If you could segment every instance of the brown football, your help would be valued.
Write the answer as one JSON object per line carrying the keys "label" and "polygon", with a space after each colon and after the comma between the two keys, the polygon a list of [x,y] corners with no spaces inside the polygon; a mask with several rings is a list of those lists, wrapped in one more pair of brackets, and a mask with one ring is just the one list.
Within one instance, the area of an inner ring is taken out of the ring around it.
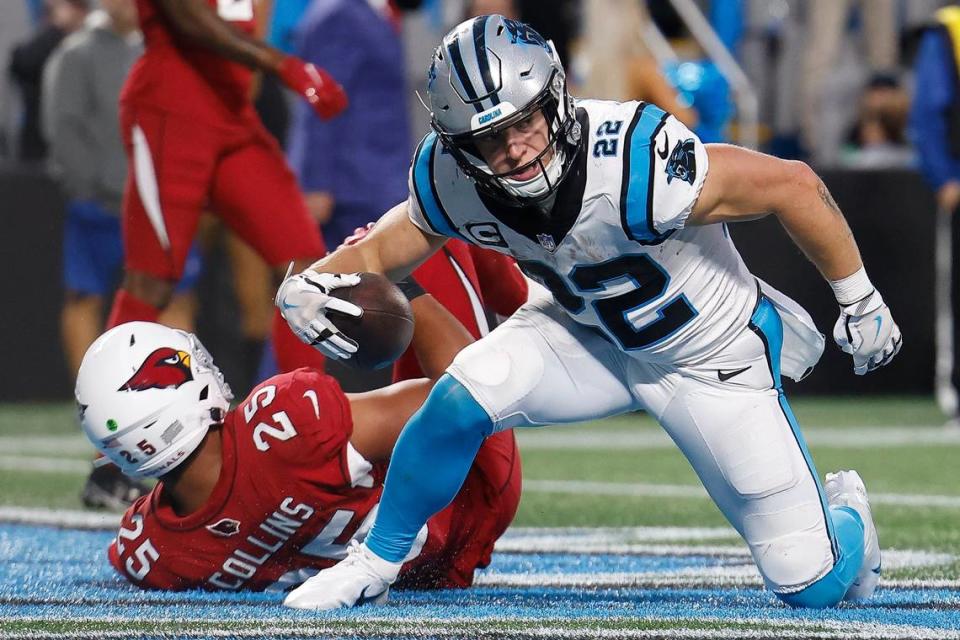
{"label": "brown football", "polygon": [[361,272],[359,282],[356,286],[334,289],[330,295],[352,303],[363,309],[363,314],[358,318],[331,311],[330,318],[341,332],[357,342],[359,350],[344,362],[359,368],[368,369],[379,369],[392,364],[407,348],[413,336],[414,320],[410,305],[401,291],[385,277],[377,273]]}

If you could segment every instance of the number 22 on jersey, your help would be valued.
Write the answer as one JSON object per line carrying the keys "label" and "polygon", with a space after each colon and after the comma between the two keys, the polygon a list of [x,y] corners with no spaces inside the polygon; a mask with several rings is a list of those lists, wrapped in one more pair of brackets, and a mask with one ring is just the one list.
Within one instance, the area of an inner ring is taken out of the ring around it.
{"label": "number 22 on jersey", "polygon": [[620,295],[594,299],[592,305],[608,333],[615,337],[624,350],[633,350],[647,348],[669,337],[693,319],[698,314],[683,293],[647,313],[637,316],[636,311],[662,297],[666,291],[671,277],[648,254],[625,254],[610,261],[592,265],[578,265],[564,278],[542,263],[530,261],[521,262],[521,269],[530,277],[540,282],[550,290],[558,302],[571,314],[577,314],[584,310],[586,300],[569,289],[568,280],[574,284],[578,293],[596,293],[624,279],[633,283],[634,288]]}

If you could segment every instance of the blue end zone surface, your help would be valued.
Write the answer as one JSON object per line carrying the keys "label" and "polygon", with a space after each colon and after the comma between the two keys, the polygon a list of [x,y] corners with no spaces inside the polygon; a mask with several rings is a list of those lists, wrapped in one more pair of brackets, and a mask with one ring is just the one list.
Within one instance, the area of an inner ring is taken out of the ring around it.
{"label": "blue end zone surface", "polygon": [[[499,553],[484,574],[484,582],[508,586],[482,586],[463,591],[392,593],[389,606],[320,614],[283,609],[280,594],[207,592],[149,592],[134,588],[117,576],[107,563],[105,549],[112,537],[110,533],[22,525],[0,524],[0,623],[18,620],[126,620],[130,621],[173,620],[235,622],[239,620],[297,620],[302,618],[346,621],[370,618],[408,622],[411,629],[418,620],[470,620],[505,619],[569,621],[634,619],[697,620],[738,623],[748,620],[814,623],[818,622],[875,625],[908,625],[928,632],[927,637],[960,629],[960,594],[957,590],[914,588],[883,589],[866,605],[819,611],[792,610],[783,605],[771,594],[753,586],[683,588],[643,584],[643,579],[631,579],[630,574],[661,574],[665,577],[698,569],[707,574],[733,564],[744,565],[744,559],[731,556],[549,553]],[[603,586],[549,586],[553,577],[595,576]],[[526,581],[525,586],[509,586],[512,580]],[[622,584],[616,584],[617,576],[624,576]]]}

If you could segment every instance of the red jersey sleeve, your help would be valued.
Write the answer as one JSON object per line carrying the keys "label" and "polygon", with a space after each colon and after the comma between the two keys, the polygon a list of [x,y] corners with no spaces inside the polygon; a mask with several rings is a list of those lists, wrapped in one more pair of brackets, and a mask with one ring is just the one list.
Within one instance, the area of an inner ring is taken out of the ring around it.
{"label": "red jersey sleeve", "polygon": [[472,244],[469,248],[476,271],[483,300],[485,305],[501,316],[510,316],[528,300],[528,284],[512,258],[489,249],[484,249]]}
{"label": "red jersey sleeve", "polygon": [[111,564],[122,577],[139,587],[149,589],[180,590],[194,586],[182,573],[172,573],[171,568],[189,563],[189,555],[170,533],[159,527],[150,508],[156,489],[138,499],[123,516],[117,536],[108,547],[108,557]]}

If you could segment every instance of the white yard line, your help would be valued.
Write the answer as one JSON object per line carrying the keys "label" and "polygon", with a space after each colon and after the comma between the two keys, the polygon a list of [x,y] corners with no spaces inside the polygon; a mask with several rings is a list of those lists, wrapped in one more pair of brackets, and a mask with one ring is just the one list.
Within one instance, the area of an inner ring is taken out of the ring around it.
{"label": "white yard line", "polygon": [[114,530],[120,525],[120,514],[104,512],[58,509],[32,508],[9,506],[0,506],[0,522],[45,525],[79,529]]}
{"label": "white yard line", "polygon": [[72,475],[89,473],[92,468],[93,453],[86,461],[73,458],[42,457],[19,455],[0,455],[0,470],[17,471],[26,471]]}
{"label": "white yard line", "polygon": [[[486,617],[420,618],[416,620],[405,620],[394,617],[365,616],[361,621],[340,620],[316,621],[278,617],[233,618],[230,629],[213,628],[220,621],[194,617],[158,617],[149,619],[150,625],[175,624],[181,637],[263,637],[292,633],[299,637],[318,636],[382,637],[385,632],[418,636],[463,638],[466,631],[478,638],[554,638],[562,640],[604,638],[705,638],[709,639],[770,638],[772,628],[778,638],[840,638],[858,640],[888,640],[909,638],[919,640],[959,640],[960,631],[929,628],[911,625],[795,619],[783,620],[758,617],[728,618],[692,615],[678,620],[674,617],[642,616],[637,619],[654,623],[669,620],[676,624],[682,620],[723,625],[742,625],[737,628],[655,629],[598,629],[588,627],[593,619],[597,625],[614,622],[616,618],[577,618],[579,624],[588,624],[587,628],[569,629],[569,621],[514,616]],[[25,631],[0,632],[0,638],[88,638],[87,633],[64,630],[55,632]],[[55,622],[102,623],[105,618],[96,616],[71,617],[67,621],[58,615],[13,617],[16,622],[32,624]],[[97,629],[96,636],[102,638],[128,638],[132,633],[130,629],[114,631]],[[129,623],[123,618],[112,618],[118,624]],[[501,628],[504,623],[521,629]],[[186,625],[198,625],[195,630]]]}
{"label": "white yard line", "polygon": [[[716,567],[716,571],[738,570],[745,565],[759,581],[748,550],[741,542],[735,531],[729,527],[512,527],[497,541],[496,550],[502,553],[552,553],[573,551],[583,553],[618,553],[669,556],[721,556],[733,559],[743,559],[745,564]],[[120,514],[90,511],[0,506],[0,522],[46,525],[83,529],[111,530],[119,525]],[[884,555],[884,566],[889,569],[942,565],[954,561],[952,554],[915,550],[887,549]],[[690,541],[716,541],[716,544],[676,544]],[[958,584],[960,581],[945,581],[944,586]],[[563,574],[558,579],[569,579],[572,574]],[[663,572],[649,574],[654,577],[663,577]],[[518,575],[508,579],[524,579]],[[685,572],[681,571],[669,575],[679,575]],[[646,574],[630,574],[638,577]],[[727,540],[731,544],[720,544]]]}
{"label": "white yard line", "polygon": [[[584,481],[542,480],[523,479],[523,492],[552,493],[564,493],[586,495],[608,495],[642,497],[709,498],[702,486],[640,483],[627,483]],[[920,507],[960,508],[960,496],[901,494],[869,493],[871,504],[879,504]]]}
{"label": "white yard line", "polygon": [[[562,426],[543,429],[516,431],[521,450],[574,449],[582,450],[597,449],[606,450],[674,448],[675,444],[661,431],[644,428],[635,432],[580,429],[566,432]],[[802,431],[809,445],[824,447],[888,448],[910,445],[949,445],[960,446],[960,430],[950,430],[939,427],[852,427],[848,428],[803,428]]]}
{"label": "white yard line", "polygon": [[[605,495],[647,497],[665,497],[691,499],[703,499],[708,497],[701,486],[645,483],[625,483],[592,481],[523,479],[523,492],[550,493],[565,493],[585,495]],[[73,475],[89,473],[91,462],[83,459],[33,456],[0,455],[0,470],[29,471]],[[960,496],[903,494],[870,493],[871,503],[915,507],[936,507],[953,509],[960,508]]]}
{"label": "white yard line", "polygon": [[[675,626],[690,622],[722,625],[728,628],[573,629],[560,611],[553,619],[514,616],[401,619],[389,616],[364,617],[362,621],[340,620],[320,621],[296,620],[280,617],[231,619],[230,629],[215,628],[224,621],[201,617],[154,617],[150,621],[152,625],[176,624],[178,637],[261,637],[273,635],[348,635],[352,637],[382,637],[383,633],[463,638],[467,628],[477,638],[684,638],[770,638],[772,629],[779,638],[846,638],[862,640],[960,640],[960,631],[935,629],[920,626],[809,619],[725,618],[708,615],[663,618],[655,615],[622,617],[656,624],[669,619]],[[497,545],[497,552],[611,552],[629,542],[627,552],[655,554],[665,550],[675,555],[721,554],[730,559],[719,566],[687,567],[668,572],[508,573],[491,570],[478,573],[475,584],[482,587],[625,588],[683,588],[762,587],[762,581],[744,546],[688,546],[648,544],[653,541],[710,540],[728,537],[734,532],[725,527],[693,527],[557,528],[511,528]],[[100,529],[116,527],[118,515],[73,511],[0,507],[0,520]],[[884,554],[885,565],[891,568],[934,565],[952,561],[951,555],[918,551],[890,550]],[[99,616],[66,617],[61,610],[49,616],[13,616],[6,620],[21,624],[42,624],[54,621],[62,624],[97,623],[113,620],[123,627],[129,620]],[[86,638],[89,630],[47,632],[39,630],[4,631],[0,623],[0,638]],[[960,588],[960,580],[881,580],[884,588]],[[115,631],[97,630],[98,638],[128,638],[134,631],[121,628]],[[617,623],[618,617],[596,619],[597,626]],[[579,626],[591,618],[577,618]]]}
{"label": "white yard line", "polygon": [[[663,431],[644,427],[635,431],[607,431],[601,427],[595,430],[582,428],[568,429],[562,426],[537,429],[516,429],[522,450],[565,449],[595,450],[600,449],[658,449],[676,447]],[[894,426],[892,427],[806,428],[802,430],[809,444],[824,447],[886,448],[910,445],[937,445],[960,446],[960,430],[949,430],[939,427],[926,427]],[[94,450],[81,433],[70,434],[30,436],[0,436],[0,452],[5,455],[22,454],[40,456],[74,456],[92,454]]]}
{"label": "white yard line", "polygon": [[94,448],[78,429],[77,433],[71,434],[28,436],[0,436],[0,451],[5,455],[19,454],[50,455],[93,455]]}

